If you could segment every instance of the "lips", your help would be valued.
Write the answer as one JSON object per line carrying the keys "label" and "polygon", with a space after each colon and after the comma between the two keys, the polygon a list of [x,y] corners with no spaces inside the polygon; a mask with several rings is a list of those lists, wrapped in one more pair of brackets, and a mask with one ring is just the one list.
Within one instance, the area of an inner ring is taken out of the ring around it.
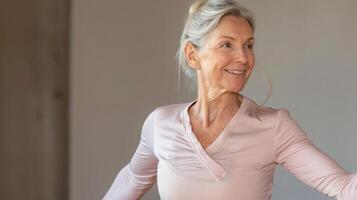
{"label": "lips", "polygon": [[247,71],[245,70],[231,69],[225,69],[223,70],[231,74],[236,75],[241,75],[245,73]]}

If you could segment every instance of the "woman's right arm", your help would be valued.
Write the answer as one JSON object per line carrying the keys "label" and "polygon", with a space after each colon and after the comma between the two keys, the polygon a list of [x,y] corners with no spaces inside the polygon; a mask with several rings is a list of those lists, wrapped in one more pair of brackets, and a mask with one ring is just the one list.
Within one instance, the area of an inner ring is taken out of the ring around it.
{"label": "woman's right arm", "polygon": [[153,147],[153,137],[154,109],[145,120],[142,129],[140,142],[137,148],[135,153],[128,164],[119,172],[110,188],[107,192],[103,199],[104,200],[135,200],[140,198],[143,194],[149,190],[156,181],[156,177],[158,160],[154,154]]}

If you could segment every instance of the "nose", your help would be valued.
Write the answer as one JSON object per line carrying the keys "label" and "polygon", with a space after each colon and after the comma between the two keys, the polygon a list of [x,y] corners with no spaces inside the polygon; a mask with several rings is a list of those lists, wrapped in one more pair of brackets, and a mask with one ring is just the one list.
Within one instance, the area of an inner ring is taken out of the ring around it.
{"label": "nose", "polygon": [[235,52],[234,50],[235,61],[238,62],[242,64],[246,64],[248,62],[247,53],[244,48],[237,48]]}

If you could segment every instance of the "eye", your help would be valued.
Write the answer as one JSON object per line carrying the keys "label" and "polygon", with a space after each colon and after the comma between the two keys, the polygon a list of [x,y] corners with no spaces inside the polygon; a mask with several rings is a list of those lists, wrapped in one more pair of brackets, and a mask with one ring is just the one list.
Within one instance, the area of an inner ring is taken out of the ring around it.
{"label": "eye", "polygon": [[254,45],[250,43],[248,43],[244,45],[244,48],[247,49],[253,49]]}
{"label": "eye", "polygon": [[232,46],[233,45],[229,42],[226,42],[222,44],[221,47],[226,48],[231,48]]}

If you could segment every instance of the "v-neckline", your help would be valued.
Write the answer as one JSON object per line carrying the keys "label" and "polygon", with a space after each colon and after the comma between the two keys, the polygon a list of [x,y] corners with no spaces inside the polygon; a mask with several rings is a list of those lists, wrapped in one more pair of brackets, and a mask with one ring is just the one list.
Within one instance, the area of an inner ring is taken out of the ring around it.
{"label": "v-neckline", "polygon": [[215,140],[208,146],[204,149],[202,145],[199,141],[192,129],[188,112],[189,107],[195,103],[197,99],[187,103],[182,112],[183,125],[186,131],[188,137],[192,146],[197,154],[202,163],[206,165],[206,167],[210,169],[213,175],[216,180],[223,177],[225,174],[225,169],[221,166],[214,160],[209,156],[219,149],[222,145],[224,141],[227,136],[231,131],[230,130],[232,125],[237,123],[241,118],[246,105],[248,99],[242,94],[242,100],[241,104],[238,109],[226,125],[223,130]]}
{"label": "v-neckline", "polygon": [[215,140],[209,145],[205,148],[204,149],[202,145],[199,141],[195,133],[193,132],[188,111],[189,107],[194,104],[197,100],[197,99],[194,100],[188,103],[185,107],[183,111],[184,116],[184,124],[187,128],[189,133],[195,137],[193,139],[198,141],[202,149],[208,153],[212,152],[223,140],[228,133],[229,135],[229,131],[234,121],[239,120],[237,119],[241,118],[241,113],[243,109],[247,99],[244,95],[240,95],[242,96],[242,100],[241,104],[238,109],[233,115],[224,128]]}

